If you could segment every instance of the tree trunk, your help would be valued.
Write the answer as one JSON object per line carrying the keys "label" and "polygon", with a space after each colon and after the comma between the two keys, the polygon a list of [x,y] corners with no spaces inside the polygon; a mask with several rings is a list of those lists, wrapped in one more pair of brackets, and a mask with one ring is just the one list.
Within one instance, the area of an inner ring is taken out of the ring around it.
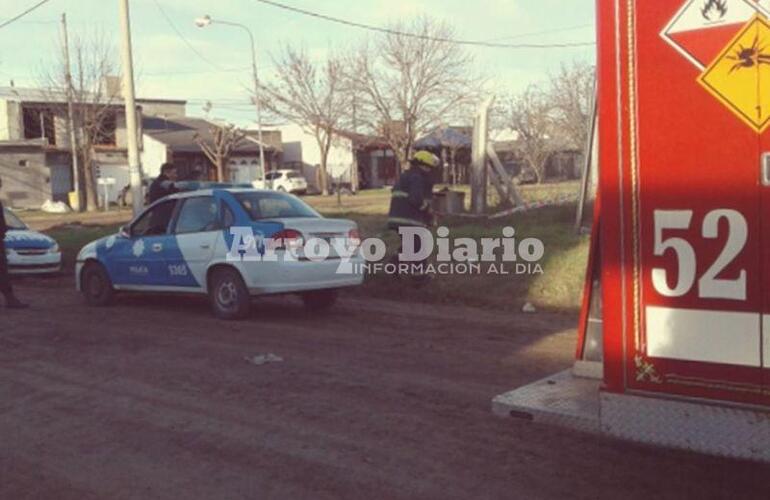
{"label": "tree trunk", "polygon": [[359,189],[359,167],[357,151],[353,148],[353,155],[351,169],[351,190],[353,194],[356,194]]}
{"label": "tree trunk", "polygon": [[321,161],[319,169],[319,186],[321,190],[323,196],[328,196],[329,194],[328,182],[327,167],[327,155],[322,152],[320,161]]}
{"label": "tree trunk", "polygon": [[320,173],[319,186],[321,189],[323,197],[329,195],[328,176],[327,171],[328,161],[328,157],[331,146],[332,138],[331,132],[326,130],[318,130],[316,137],[320,151]]}
{"label": "tree trunk", "polygon": [[542,184],[544,180],[545,176],[545,169],[546,167],[545,162],[539,162],[536,167],[533,164],[533,171],[535,175],[537,184]]}
{"label": "tree trunk", "polygon": [[217,157],[216,166],[215,164],[216,170],[217,182],[225,182],[224,177],[224,167],[223,162],[224,164],[223,158],[219,157],[218,159]]}
{"label": "tree trunk", "polygon": [[396,156],[399,164],[398,175],[399,178],[401,173],[409,169],[410,165],[409,160],[409,156],[408,151],[404,148],[400,148],[394,150],[397,156]]}
{"label": "tree trunk", "polygon": [[93,156],[90,151],[84,154],[84,180],[86,199],[86,210],[89,212],[93,212],[98,210],[98,192],[96,186],[96,178],[93,161]]}

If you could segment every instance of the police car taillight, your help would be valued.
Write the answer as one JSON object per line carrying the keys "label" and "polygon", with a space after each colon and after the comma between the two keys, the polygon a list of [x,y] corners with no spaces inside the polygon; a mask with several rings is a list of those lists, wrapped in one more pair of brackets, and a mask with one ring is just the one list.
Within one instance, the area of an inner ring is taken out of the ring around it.
{"label": "police car taillight", "polygon": [[292,251],[301,249],[304,244],[304,237],[300,232],[292,229],[285,229],[275,234],[272,238],[274,248],[280,250],[288,250]]}
{"label": "police car taillight", "polygon": [[354,250],[358,248],[361,244],[361,238],[359,230],[356,228],[349,230],[348,237],[348,249]]}

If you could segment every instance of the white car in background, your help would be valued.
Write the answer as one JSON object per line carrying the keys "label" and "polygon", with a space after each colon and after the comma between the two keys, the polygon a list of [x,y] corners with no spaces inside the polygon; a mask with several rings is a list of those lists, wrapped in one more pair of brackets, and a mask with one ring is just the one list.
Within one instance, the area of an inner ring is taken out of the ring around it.
{"label": "white car in background", "polygon": [[11,211],[6,208],[4,213],[8,231],[5,236],[4,241],[9,272],[14,275],[29,274],[45,274],[56,273],[61,270],[62,258],[60,249],[56,241],[41,233],[31,230]]}
{"label": "white car in background", "polygon": [[254,181],[253,186],[258,189],[268,189],[281,192],[303,195],[307,192],[308,186],[306,179],[301,173],[294,170],[286,169],[271,171],[266,173],[264,182],[261,180]]}

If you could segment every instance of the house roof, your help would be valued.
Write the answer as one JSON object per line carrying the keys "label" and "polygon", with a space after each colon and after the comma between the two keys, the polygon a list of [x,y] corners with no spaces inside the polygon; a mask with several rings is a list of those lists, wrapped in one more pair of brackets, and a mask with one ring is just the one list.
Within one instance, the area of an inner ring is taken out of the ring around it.
{"label": "house roof", "polygon": [[472,127],[447,127],[436,130],[415,142],[415,147],[420,148],[435,148],[444,147],[467,148],[472,147]]}
{"label": "house roof", "polygon": [[[67,96],[65,90],[50,88],[36,88],[9,86],[0,86],[0,100],[4,100],[16,102],[53,103],[67,103]],[[153,103],[185,104],[187,100],[162,98],[137,98],[135,102],[139,105]],[[110,100],[113,105],[123,105],[124,102],[121,96],[114,96]]]}
{"label": "house roof", "polygon": [[390,148],[383,138],[378,136],[363,134],[355,132],[337,129],[333,133],[339,136],[351,140],[357,148],[365,148],[386,149]]}
{"label": "house roof", "polygon": [[[66,92],[60,89],[46,88],[35,88],[13,87],[5,86],[0,88],[0,99],[9,101],[18,102],[51,103],[66,103],[67,99]],[[119,96],[111,99],[116,105],[121,104],[122,106],[123,100]]]}
{"label": "house roof", "polygon": [[179,104],[186,104],[187,100],[183,99],[161,98],[136,98],[135,101],[140,105],[144,103],[158,103]]}
{"label": "house roof", "polygon": [[[205,141],[209,142],[213,141],[212,127],[218,124],[201,118],[185,117],[166,118],[156,117],[144,117],[142,123],[144,133],[167,146],[175,152],[184,153],[198,153],[202,151],[195,140],[196,135]],[[253,131],[247,131],[245,140],[240,143],[234,150],[235,153],[248,154],[259,154],[259,144],[256,138],[257,133]],[[263,135],[266,149],[275,150],[281,149],[275,147],[274,133],[265,131]],[[277,141],[280,145],[280,134]]]}
{"label": "house roof", "polygon": [[4,140],[0,141],[0,149],[5,148],[31,148],[42,149],[48,145],[48,141],[46,139],[38,138],[31,139],[9,140]]}

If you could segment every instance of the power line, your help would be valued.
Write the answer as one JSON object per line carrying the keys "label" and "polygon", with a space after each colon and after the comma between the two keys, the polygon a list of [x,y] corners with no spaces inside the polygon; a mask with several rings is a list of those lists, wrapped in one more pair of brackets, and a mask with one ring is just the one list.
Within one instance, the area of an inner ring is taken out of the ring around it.
{"label": "power line", "polygon": [[208,69],[202,70],[162,71],[143,72],[139,75],[143,78],[146,77],[164,77],[180,75],[210,74],[215,73],[236,73],[252,69],[249,67],[243,67],[241,68],[234,68]]}
{"label": "power line", "polygon": [[257,2],[295,13],[357,28],[393,35],[409,37],[432,41],[443,42],[469,46],[477,46],[491,48],[530,49],[544,49],[559,48],[586,47],[595,45],[595,42],[577,42],[546,44],[536,44],[530,43],[512,44],[482,41],[463,40],[443,37],[435,37],[414,33],[410,33],[383,27],[370,25],[335,17],[291,6],[271,0],[254,0]]}
{"label": "power line", "polygon": [[203,61],[220,71],[231,71],[225,68],[224,68],[217,63],[211,60],[205,56],[198,50],[194,46],[176,26],[158,1],[159,0],[152,0],[166,21],[179,38],[183,41],[192,52]]}
{"label": "power line", "polygon": [[37,9],[43,5],[49,2],[51,0],[41,0],[41,1],[27,9],[19,14],[1,23],[0,24],[0,29],[5,27],[18,20]]}
{"label": "power line", "polygon": [[504,37],[492,38],[484,41],[492,42],[497,41],[511,40],[535,36],[559,33],[594,27],[593,23],[573,26],[552,29],[535,32],[522,33]]}

